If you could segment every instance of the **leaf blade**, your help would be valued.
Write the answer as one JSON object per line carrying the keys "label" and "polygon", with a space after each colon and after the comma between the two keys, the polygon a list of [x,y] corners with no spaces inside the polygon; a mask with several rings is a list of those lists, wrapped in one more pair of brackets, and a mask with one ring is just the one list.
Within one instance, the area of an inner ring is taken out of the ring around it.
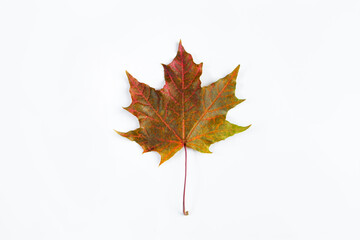
{"label": "leaf blade", "polygon": [[194,63],[191,54],[187,53],[180,42],[177,54],[173,61],[167,65],[163,64],[165,81],[164,87],[160,90],[156,90],[145,84],[140,82],[130,74],[126,72],[130,85],[130,92],[132,99],[132,103],[125,109],[137,117],[141,126],[137,129],[124,133],[116,131],[118,134],[138,143],[143,148],[144,152],[157,151],[161,156],[160,165],[169,159],[185,145],[195,150],[206,153],[210,153],[209,146],[214,143],[225,139],[237,133],[244,131],[251,126],[243,127],[226,121],[227,112],[232,108],[245,100],[243,99],[238,99],[235,95],[236,80],[240,65],[235,68],[231,73],[206,87],[201,87],[200,77],[202,73],[202,63],[198,64]]}

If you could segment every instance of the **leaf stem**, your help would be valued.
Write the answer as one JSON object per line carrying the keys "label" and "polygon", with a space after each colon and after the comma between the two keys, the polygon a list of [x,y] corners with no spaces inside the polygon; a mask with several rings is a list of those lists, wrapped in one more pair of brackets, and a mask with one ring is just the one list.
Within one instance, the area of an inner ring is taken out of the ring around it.
{"label": "leaf stem", "polygon": [[185,195],[186,187],[187,171],[187,151],[186,144],[184,144],[185,154],[185,172],[184,183],[183,198],[183,213],[185,216],[188,215],[188,211],[185,210]]}

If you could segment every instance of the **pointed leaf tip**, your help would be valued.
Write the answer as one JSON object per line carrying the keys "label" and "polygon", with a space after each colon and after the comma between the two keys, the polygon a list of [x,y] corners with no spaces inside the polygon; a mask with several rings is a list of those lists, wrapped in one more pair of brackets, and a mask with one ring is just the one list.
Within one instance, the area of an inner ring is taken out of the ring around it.
{"label": "pointed leaf tip", "polygon": [[118,130],[113,129],[116,133],[122,136],[123,136],[125,135],[121,132],[117,131]]}
{"label": "pointed leaf tip", "polygon": [[137,79],[133,77],[130,73],[126,71],[126,73],[128,80],[130,84],[131,85],[135,84],[136,85],[139,83]]}
{"label": "pointed leaf tip", "polygon": [[130,83],[131,78],[133,78],[131,74],[127,71],[125,71],[127,77]]}
{"label": "pointed leaf tip", "polygon": [[182,44],[181,40],[180,40],[178,48],[178,52],[184,52],[185,50]]}

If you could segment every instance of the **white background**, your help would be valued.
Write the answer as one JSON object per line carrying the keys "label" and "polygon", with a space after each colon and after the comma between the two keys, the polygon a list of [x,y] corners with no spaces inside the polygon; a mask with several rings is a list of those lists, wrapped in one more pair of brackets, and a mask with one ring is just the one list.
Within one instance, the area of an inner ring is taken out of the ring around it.
{"label": "white background", "polygon": [[[0,5],[0,111],[0,240],[43,240],[182,239],[251,239],[360,240],[360,155],[359,151],[360,121],[359,111],[360,95],[360,1],[168,1],[2,1]],[[130,105],[129,85],[125,75],[126,69],[141,81],[159,89],[164,83],[162,63],[168,64],[174,58],[180,38],[187,51],[193,55],[195,62],[204,62],[202,82],[206,85],[224,76],[241,63],[236,95],[247,100],[228,113],[228,120],[243,126],[253,124],[249,130],[212,146],[213,155],[189,151],[187,205],[190,215],[185,218],[181,213],[184,161],[183,150],[160,167],[158,153],[143,154],[140,146],[116,134],[113,130],[126,131],[137,128],[137,119],[121,107]]]}

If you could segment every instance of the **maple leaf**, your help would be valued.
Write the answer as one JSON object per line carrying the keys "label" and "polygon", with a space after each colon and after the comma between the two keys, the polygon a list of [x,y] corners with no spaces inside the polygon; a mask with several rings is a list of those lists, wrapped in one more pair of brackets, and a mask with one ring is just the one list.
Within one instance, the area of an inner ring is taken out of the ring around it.
{"label": "maple leaf", "polygon": [[[185,51],[180,41],[177,54],[173,61],[167,65],[163,65],[166,83],[161,90],[157,90],[145,84],[140,82],[127,72],[126,72],[130,85],[130,92],[132,99],[132,103],[125,109],[137,117],[141,126],[138,129],[124,133],[116,131],[120,135],[137,142],[143,148],[144,152],[155,151],[161,155],[160,165],[169,159],[184,146],[186,152],[186,147],[205,153],[210,153],[209,146],[214,143],[225,139],[230,136],[248,129],[251,125],[243,127],[231,123],[226,120],[226,113],[238,104],[244,101],[244,99],[238,99],[235,94],[236,79],[240,66],[237,66],[231,73],[206,87],[201,87],[200,77],[202,73],[202,63],[195,64],[191,55]],[[185,202],[186,171],[185,173],[184,196]],[[185,155],[185,165],[187,162],[187,155]],[[184,214],[186,214],[184,205]]]}

